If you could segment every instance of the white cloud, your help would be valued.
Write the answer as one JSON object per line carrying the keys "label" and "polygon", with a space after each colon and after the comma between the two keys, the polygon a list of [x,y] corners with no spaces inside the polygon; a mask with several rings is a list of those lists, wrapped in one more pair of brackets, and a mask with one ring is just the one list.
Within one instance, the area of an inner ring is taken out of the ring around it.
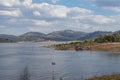
{"label": "white cloud", "polygon": [[[55,17],[62,18],[67,16],[67,13],[69,10],[70,9],[64,6],[53,5],[46,3],[42,3],[40,4],[35,4],[31,5],[31,9],[35,10],[39,10],[39,13],[41,13],[41,16],[46,17]],[[38,12],[37,11],[37,13],[38,13]]]}
{"label": "white cloud", "polygon": [[41,15],[39,11],[35,11],[34,10],[33,15],[38,16],[40,16]]}
{"label": "white cloud", "polygon": [[42,20],[33,20],[33,22],[35,25],[46,26],[50,26],[51,24],[52,23]]}
{"label": "white cloud", "polygon": [[81,19],[87,17],[85,16],[89,16],[95,13],[93,11],[82,8],[74,7],[76,8],[70,8],[69,13],[68,11],[68,16],[75,19]]}
{"label": "white cloud", "polygon": [[19,17],[22,13],[21,14],[20,10],[14,10],[8,11],[4,10],[0,10],[0,15],[6,16],[10,16]]}
{"label": "white cloud", "polygon": [[67,17],[67,12],[68,14],[69,9],[63,6],[54,6],[53,10],[52,10],[49,12],[52,17],[58,17],[62,18]]}
{"label": "white cloud", "polygon": [[113,23],[115,20],[101,15],[98,15],[93,17],[93,21],[99,24],[106,24]]}
{"label": "white cloud", "polygon": [[[6,0],[2,2],[0,2],[0,4],[7,5],[7,9],[4,10],[4,7],[1,11],[0,9],[0,17],[2,17],[0,20],[3,20],[0,24],[4,26],[7,26],[15,28],[16,32],[19,31],[21,28],[21,30],[25,29],[27,33],[27,30],[30,31],[50,32],[52,31],[64,29],[69,29],[78,30],[87,31],[104,30],[117,30],[118,27],[119,29],[118,25],[120,18],[120,16],[114,17],[113,15],[112,17],[110,16],[96,15],[94,11],[88,9],[76,7],[68,7],[61,5],[56,5],[45,3],[32,3],[32,0],[25,0],[22,2],[18,2],[20,1],[16,0],[19,4],[16,5],[15,2],[15,0],[11,0],[13,1],[11,3],[10,0]],[[8,21],[7,16],[11,16],[9,20]],[[33,27],[28,27],[28,26],[32,26]],[[17,29],[18,27],[18,30]],[[107,29],[108,28],[110,29]]]}
{"label": "white cloud", "polygon": [[80,16],[93,14],[94,12],[90,10],[82,8],[75,7],[71,8],[64,6],[57,5],[53,5],[46,3],[42,3],[40,4],[34,4],[30,6],[30,9],[36,10],[38,11],[34,11],[34,15],[39,15],[39,14],[44,17],[48,17],[51,18],[49,17],[60,18],[64,18],[69,16],[70,17],[74,17],[78,18]]}
{"label": "white cloud", "polygon": [[120,0],[86,0],[88,1],[92,1],[96,4],[93,4],[98,7],[100,7],[104,9],[110,10],[118,12],[120,12],[120,3],[119,5],[120,1]]}
{"label": "white cloud", "polygon": [[91,29],[91,25],[85,24],[83,24],[83,28],[86,29],[86,30]]}
{"label": "white cloud", "polygon": [[14,5],[19,5],[20,4],[19,0],[0,0],[0,5],[6,6],[10,7]]}
{"label": "white cloud", "polygon": [[120,7],[104,7],[104,9],[108,9],[113,11],[120,12]]}
{"label": "white cloud", "polygon": [[32,4],[32,0],[24,0],[23,5],[28,6],[30,6]]}

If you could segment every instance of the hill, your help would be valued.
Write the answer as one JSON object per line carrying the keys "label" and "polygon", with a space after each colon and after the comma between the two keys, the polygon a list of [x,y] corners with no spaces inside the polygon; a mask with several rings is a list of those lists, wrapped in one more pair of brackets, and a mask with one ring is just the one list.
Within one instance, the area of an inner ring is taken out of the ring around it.
{"label": "hill", "polygon": [[[2,41],[2,42],[6,39],[7,40],[8,38],[8,40],[13,42],[20,41],[46,41],[50,40],[57,41],[67,41],[78,40],[82,40],[80,41],[84,40],[89,39],[93,40],[99,36],[100,35],[106,35],[114,33],[112,32],[103,31],[99,31],[88,33],[83,32],[79,31],[67,30],[62,30],[60,31],[56,31],[46,34],[38,32],[28,32],[21,35],[17,36],[12,35],[0,34],[0,39],[1,37],[0,41]],[[115,31],[118,32],[120,33],[120,31]]]}
{"label": "hill", "polygon": [[46,39],[49,40],[63,41],[77,40],[77,39],[81,37],[86,36],[86,33],[78,31],[68,30],[64,30],[62,31],[57,31],[47,34]]}
{"label": "hill", "polygon": [[81,37],[77,40],[84,40],[88,39],[93,40],[99,36],[102,35],[112,34],[114,32],[101,31],[96,31],[92,33],[88,33],[86,36],[82,37]]}
{"label": "hill", "polygon": [[0,42],[14,42],[18,41],[18,37],[13,35],[0,34]]}
{"label": "hill", "polygon": [[19,39],[25,41],[31,41],[40,40],[44,40],[44,38],[46,35],[42,33],[36,32],[28,32],[19,36]]}

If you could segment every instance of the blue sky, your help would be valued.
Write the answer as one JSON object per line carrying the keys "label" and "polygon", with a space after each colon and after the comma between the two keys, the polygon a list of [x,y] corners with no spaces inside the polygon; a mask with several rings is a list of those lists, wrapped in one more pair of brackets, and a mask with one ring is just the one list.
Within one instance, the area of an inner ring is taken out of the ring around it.
{"label": "blue sky", "polygon": [[0,34],[13,34],[18,35],[31,31],[36,32],[49,33],[53,31],[64,30],[75,30],[84,32],[103,31],[115,31],[120,30],[120,21],[119,23],[120,17],[120,0],[0,0]]}

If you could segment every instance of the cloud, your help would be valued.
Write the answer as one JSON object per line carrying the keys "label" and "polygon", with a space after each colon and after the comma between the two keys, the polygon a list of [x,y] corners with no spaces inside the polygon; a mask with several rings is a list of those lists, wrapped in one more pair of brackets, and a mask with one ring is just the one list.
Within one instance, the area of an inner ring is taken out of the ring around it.
{"label": "cloud", "polygon": [[19,5],[20,4],[19,0],[0,0],[0,5],[6,6],[10,7],[14,5]]}
{"label": "cloud", "polygon": [[38,16],[40,16],[41,15],[39,11],[35,11],[34,10],[33,15]]}
{"label": "cloud", "polygon": [[[33,1],[31,0],[26,0],[22,1],[16,0],[4,0],[3,2],[1,1],[0,3],[2,7],[0,7],[0,26],[5,26],[3,31],[2,27],[0,27],[0,29],[2,29],[2,31],[0,31],[0,33],[13,33],[13,31],[17,34],[23,33],[29,31],[37,31],[47,33],[57,30],[70,29],[75,30],[79,30],[88,32],[99,30],[109,30],[114,31],[118,29],[116,28],[120,28],[118,22],[119,24],[120,16],[108,16],[98,15],[93,11],[88,9],[77,7],[69,7],[62,5],[57,5],[46,3],[33,3]],[[120,9],[115,8],[118,10]]]}
{"label": "cloud", "polygon": [[80,18],[81,18],[87,15],[90,15],[94,13],[93,11],[82,8],[74,7],[76,8],[70,8],[68,13],[67,13],[69,17],[73,18],[77,18],[75,19]]}
{"label": "cloud", "polygon": [[50,26],[51,24],[52,23],[42,20],[33,20],[33,23],[35,23],[35,25],[44,26]]}
{"label": "cloud", "polygon": [[104,16],[98,15],[96,16],[94,16],[93,21],[99,24],[108,24],[114,22],[115,20]]}
{"label": "cloud", "polygon": [[104,9],[108,9],[113,11],[120,12],[120,7],[104,7]]}
{"label": "cloud", "polygon": [[96,4],[97,5],[103,7],[116,7],[120,6],[119,2],[120,4],[120,0],[95,0]]}
{"label": "cloud", "polygon": [[28,6],[32,4],[32,0],[24,0],[23,5]]}
{"label": "cloud", "polygon": [[2,29],[6,28],[6,26],[0,26],[0,29]]}
{"label": "cloud", "polygon": [[19,11],[21,10],[9,10],[11,11],[4,10],[0,10],[0,17],[1,15],[4,16],[10,16],[19,17],[19,16],[23,14]]}
{"label": "cloud", "polygon": [[105,9],[113,10],[119,12],[120,12],[120,3],[119,5],[120,1],[120,0],[93,0],[95,3],[95,5],[101,7]]}
{"label": "cloud", "polygon": [[31,9],[34,10],[36,10],[38,14],[38,12],[42,15],[40,16],[46,17],[50,17],[48,18],[52,17],[57,18],[62,18],[67,16],[67,12],[69,11],[69,8],[65,7],[65,6],[53,5],[46,3],[43,3],[39,4],[35,4],[31,5]]}

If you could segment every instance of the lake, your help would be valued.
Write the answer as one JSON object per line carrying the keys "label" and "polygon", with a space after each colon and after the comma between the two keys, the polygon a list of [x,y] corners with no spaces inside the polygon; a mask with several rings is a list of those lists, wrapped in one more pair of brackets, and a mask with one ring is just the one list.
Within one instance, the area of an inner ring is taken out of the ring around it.
{"label": "lake", "polygon": [[[55,80],[59,80],[59,78],[62,78],[62,80],[80,80],[91,77],[96,76],[107,74],[118,73],[120,73],[120,53],[100,52],[81,51],[83,52],[77,51],[65,51],[55,50],[47,48],[43,48],[39,46],[41,46],[53,44],[57,44],[59,42],[40,42],[38,43],[0,43],[0,80],[19,80],[20,76],[23,72],[24,68],[27,67],[30,74],[30,80],[52,80],[53,72],[54,74]],[[52,61],[56,63],[56,65],[51,65]]]}

